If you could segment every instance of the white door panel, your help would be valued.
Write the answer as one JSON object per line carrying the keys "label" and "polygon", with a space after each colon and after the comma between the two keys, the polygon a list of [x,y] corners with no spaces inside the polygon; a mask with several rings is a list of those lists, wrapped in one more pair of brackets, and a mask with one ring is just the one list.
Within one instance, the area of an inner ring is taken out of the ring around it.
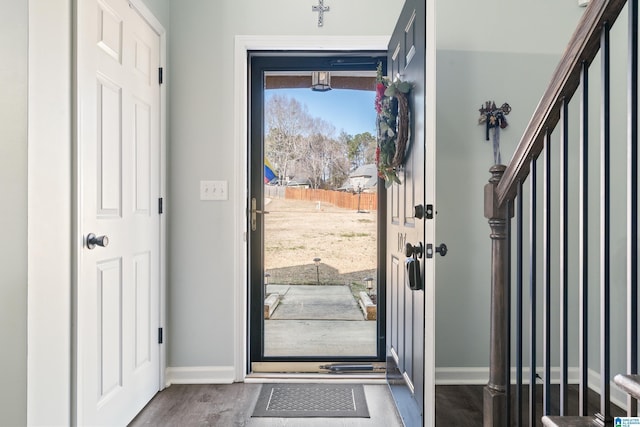
{"label": "white door panel", "polygon": [[160,368],[158,343],[160,279],[160,222],[155,203],[160,195],[160,91],[158,77],[160,38],[125,0],[78,1],[78,69],[78,115],[79,233],[85,238],[90,233],[108,236],[108,245],[89,249],[85,241],[79,252],[79,280],[77,286],[77,424],[82,425],[126,425],[159,389]]}

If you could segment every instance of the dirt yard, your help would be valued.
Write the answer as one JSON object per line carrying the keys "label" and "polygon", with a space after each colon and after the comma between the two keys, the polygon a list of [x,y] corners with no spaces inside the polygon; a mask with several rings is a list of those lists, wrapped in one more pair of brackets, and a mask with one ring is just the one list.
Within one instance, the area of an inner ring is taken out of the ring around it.
{"label": "dirt yard", "polygon": [[[265,270],[270,284],[317,284],[328,285],[333,284],[364,285],[364,278],[371,277],[375,280],[371,283],[376,287],[376,211],[360,213],[356,211],[338,208],[333,205],[304,201],[273,198],[266,205],[266,210],[270,212],[265,218]],[[313,258],[321,258],[317,270]]]}

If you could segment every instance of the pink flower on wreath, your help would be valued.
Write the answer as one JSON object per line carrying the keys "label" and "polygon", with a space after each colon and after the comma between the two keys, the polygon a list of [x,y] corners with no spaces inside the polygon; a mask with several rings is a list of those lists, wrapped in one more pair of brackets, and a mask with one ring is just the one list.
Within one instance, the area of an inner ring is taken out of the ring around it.
{"label": "pink flower on wreath", "polygon": [[383,83],[379,82],[376,86],[376,88],[375,109],[379,115],[382,111],[382,107],[381,103],[383,98],[384,98],[384,93],[386,89],[386,87]]}

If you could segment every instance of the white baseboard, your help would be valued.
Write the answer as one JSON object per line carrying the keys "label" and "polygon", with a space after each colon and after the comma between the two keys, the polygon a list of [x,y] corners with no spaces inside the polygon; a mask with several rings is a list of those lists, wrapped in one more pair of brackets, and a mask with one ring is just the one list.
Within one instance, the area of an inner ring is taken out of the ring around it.
{"label": "white baseboard", "polygon": [[[463,368],[447,367],[436,368],[436,385],[480,385],[487,384],[489,379],[489,367]],[[578,368],[569,368],[569,383],[577,383],[579,379],[579,372]],[[560,369],[554,366],[551,371],[551,384],[557,384],[560,382]],[[529,367],[523,367],[523,384],[529,384]],[[511,372],[512,383],[515,384],[515,379],[516,369],[512,367]],[[539,367],[536,372],[543,372],[543,368]]]}
{"label": "white baseboard", "polygon": [[234,382],[235,378],[235,370],[234,366],[204,366],[202,367],[168,367],[165,374],[166,382],[166,386],[173,384],[229,384]]}
{"label": "white baseboard", "polygon": [[480,385],[487,384],[489,377],[489,368],[487,367],[464,368],[460,367],[436,367],[435,372],[435,381],[436,385]]}
{"label": "white baseboard", "polygon": [[[489,377],[489,367],[483,367],[466,368],[460,367],[438,367],[436,371],[435,379],[436,385],[487,385]],[[610,394],[611,402],[620,407],[626,410],[626,404],[627,394],[611,381]],[[588,387],[597,393],[600,393],[600,374],[596,371],[589,369],[588,374]],[[579,384],[579,368],[570,366],[568,374],[568,382],[571,384]],[[558,366],[551,369],[551,384],[559,384],[560,380],[560,371]],[[523,368],[523,384],[529,384],[529,368]],[[511,374],[512,383],[515,383],[515,368],[512,368]],[[540,367],[537,370],[540,374],[544,369]]]}

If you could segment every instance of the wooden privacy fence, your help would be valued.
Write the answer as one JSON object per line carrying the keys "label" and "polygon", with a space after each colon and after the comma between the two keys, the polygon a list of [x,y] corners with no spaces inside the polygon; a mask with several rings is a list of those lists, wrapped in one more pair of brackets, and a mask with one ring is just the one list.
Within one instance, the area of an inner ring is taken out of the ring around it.
{"label": "wooden privacy fence", "polygon": [[377,209],[377,193],[356,193],[340,191],[302,188],[286,188],[285,193],[285,199],[306,200],[315,202],[328,203],[341,208],[356,210],[363,210],[372,211]]}

